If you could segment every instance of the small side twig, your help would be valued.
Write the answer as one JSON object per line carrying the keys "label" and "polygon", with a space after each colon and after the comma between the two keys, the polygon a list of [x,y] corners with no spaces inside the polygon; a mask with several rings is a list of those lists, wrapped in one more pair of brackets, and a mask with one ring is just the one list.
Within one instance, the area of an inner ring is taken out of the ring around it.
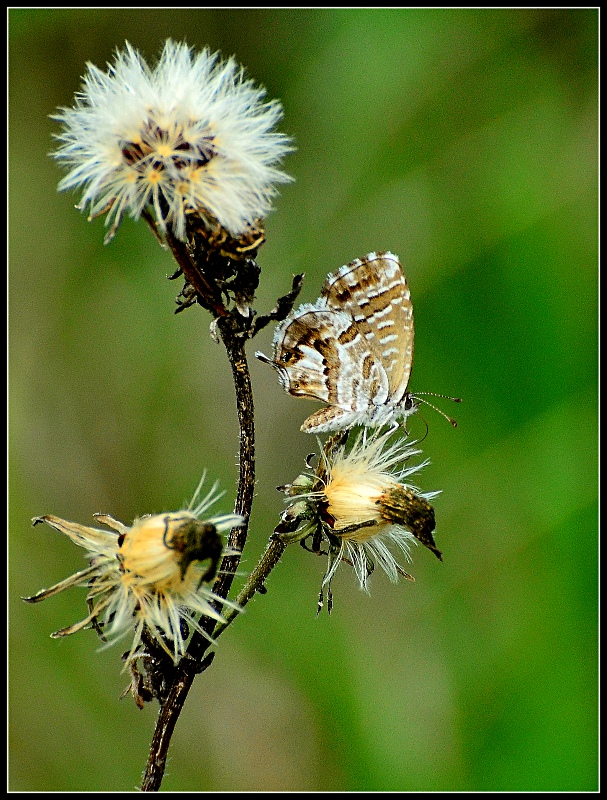
{"label": "small side twig", "polygon": [[185,243],[173,236],[171,232],[167,229],[166,240],[186,279],[194,288],[199,298],[199,302],[216,316],[224,316],[228,313],[224,305],[220,294],[215,287],[208,282],[200,270],[196,267]]}
{"label": "small side twig", "polygon": [[[243,588],[235,600],[242,609],[256,593],[265,593],[265,580],[281,558],[287,546],[277,535],[273,535],[270,539],[264,553],[256,566],[249,576]],[[238,611],[230,608],[224,615],[225,622],[218,624],[212,637],[216,640],[238,615]]]}
{"label": "small side twig", "polygon": [[281,321],[285,319],[292,309],[302,287],[305,275],[302,273],[294,276],[291,290],[286,294],[278,299],[275,307],[268,315],[261,315],[256,318],[251,327],[250,334],[251,338],[272,321]]}

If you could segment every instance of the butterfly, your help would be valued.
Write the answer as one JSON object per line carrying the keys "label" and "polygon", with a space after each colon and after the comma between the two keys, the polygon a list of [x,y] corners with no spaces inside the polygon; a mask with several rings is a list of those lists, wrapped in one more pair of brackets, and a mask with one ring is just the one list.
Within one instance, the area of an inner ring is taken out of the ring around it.
{"label": "butterfly", "polygon": [[257,351],[255,356],[277,370],[281,385],[292,395],[324,401],[328,406],[315,412],[304,421],[301,430],[310,433],[328,432],[358,425],[373,427],[400,422],[418,409],[418,398],[407,390],[413,362],[414,334],[413,309],[408,284],[398,257],[390,252],[373,252],[364,257],[356,259],[328,276],[316,303],[302,305],[278,325],[273,340],[273,359]]}

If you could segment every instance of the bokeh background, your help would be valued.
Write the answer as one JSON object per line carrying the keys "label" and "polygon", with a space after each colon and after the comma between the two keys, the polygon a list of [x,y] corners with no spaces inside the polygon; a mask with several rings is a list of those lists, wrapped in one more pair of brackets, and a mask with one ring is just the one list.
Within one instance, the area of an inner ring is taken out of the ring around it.
{"label": "bokeh background", "polygon": [[[325,562],[293,546],[268,581],[269,593],[255,600],[221,642],[214,666],[197,680],[174,736],[163,790],[595,791],[597,780],[597,10],[45,10],[10,10],[10,87],[10,785],[13,790],[133,790],[140,781],[157,712],[117,698],[128,681],[121,672],[120,645],[100,653],[93,631],[55,642],[49,633],[82,617],[84,592],[76,589],[32,608],[19,600],[83,567],[82,552],[49,528],[30,526],[31,516],[50,513],[87,524],[99,510],[129,522],[139,514],[176,509],[189,499],[205,466],[226,490],[222,510],[231,510],[236,484],[237,430],[229,369],[223,351],[208,335],[209,317],[199,308],[173,316],[178,285],[165,280],[175,267],[144,224],[125,220],[111,245],[103,247],[103,220],[90,222],[73,208],[78,196],[55,192],[62,172],[47,155],[58,127],[49,117],[58,106],[71,104],[88,60],[103,68],[126,38],[153,63],[166,36],[235,56],[285,107],[282,130],[294,137],[298,149],[284,165],[297,181],[281,191],[259,259],[263,271],[257,309],[267,313],[297,271],[307,273],[301,300],[315,301],[326,273],[374,249],[389,249],[400,255],[410,282],[416,315],[416,359],[411,387],[464,397],[462,405],[437,401],[460,422],[457,430],[428,408],[422,412],[430,428],[423,449],[433,463],[419,478],[424,490],[444,490],[435,503],[443,565],[421,547],[414,553],[415,584],[392,585],[378,571],[367,598],[344,567],[334,582],[335,612],[316,618],[316,599]],[[296,477],[316,442],[298,427],[317,405],[289,397],[252,352],[270,349],[272,330],[266,330],[249,347],[257,410],[258,492],[243,570],[253,568],[284,503],[275,487]],[[410,423],[417,436],[426,430],[419,416]]]}

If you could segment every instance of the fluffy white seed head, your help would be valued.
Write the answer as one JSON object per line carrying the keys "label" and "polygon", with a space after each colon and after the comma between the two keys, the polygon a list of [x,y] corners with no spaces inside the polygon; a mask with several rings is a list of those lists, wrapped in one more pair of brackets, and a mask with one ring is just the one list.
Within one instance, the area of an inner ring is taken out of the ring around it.
{"label": "fluffy white seed head", "polygon": [[83,192],[78,208],[89,208],[90,218],[107,212],[108,240],[113,235],[125,213],[137,219],[146,208],[152,211],[161,230],[170,226],[175,236],[185,241],[188,224],[191,220],[212,230],[218,225],[234,237],[243,236],[269,213],[278,185],[292,180],[276,166],[292,148],[288,137],[273,130],[282,115],[282,105],[276,100],[264,102],[265,90],[246,77],[233,58],[224,61],[206,49],[196,55],[186,44],[167,41],[156,67],[151,69],[128,41],[105,73],[90,62],[74,107],[61,109],[55,118],[63,124],[63,131],[55,137],[62,143],[54,156],[70,170],[59,185],[59,189],[81,188]]}

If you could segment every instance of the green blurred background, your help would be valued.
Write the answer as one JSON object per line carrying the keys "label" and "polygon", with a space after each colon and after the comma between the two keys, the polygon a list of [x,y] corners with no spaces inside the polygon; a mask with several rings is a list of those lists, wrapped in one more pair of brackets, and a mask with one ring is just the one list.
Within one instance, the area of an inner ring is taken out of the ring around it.
{"label": "green blurred background", "polygon": [[[55,642],[48,633],[83,617],[84,592],[75,589],[34,608],[19,600],[83,567],[82,552],[48,528],[30,526],[31,516],[50,513],[87,524],[99,510],[129,522],[139,514],[176,509],[189,499],[205,466],[226,490],[222,510],[230,510],[235,494],[237,435],[231,379],[224,353],[208,336],[209,316],[199,308],[173,316],[177,283],[165,280],[175,267],[144,224],[125,220],[111,246],[103,247],[104,225],[73,210],[78,196],[55,192],[62,172],[48,156],[58,125],[48,118],[58,106],[71,104],[88,60],[103,68],[126,38],[154,63],[166,36],[235,56],[286,110],[281,129],[294,137],[298,149],[284,164],[297,181],[283,189],[268,223],[257,309],[266,313],[300,270],[307,274],[301,300],[314,301],[327,272],[374,249],[390,249],[400,255],[410,282],[416,313],[416,360],[411,387],[464,397],[462,406],[437,401],[460,422],[457,430],[429,409],[422,412],[431,429],[423,445],[433,464],[419,478],[424,490],[444,490],[435,503],[443,565],[420,547],[414,555],[415,584],[392,585],[377,571],[367,598],[345,566],[334,581],[334,614],[314,616],[324,562],[293,546],[270,578],[268,594],[255,600],[221,642],[213,668],[197,679],[174,736],[163,790],[403,790],[408,791],[597,790],[597,10],[39,10],[10,10],[10,721],[12,790],[131,790],[140,782],[157,708],[137,709],[131,699],[117,700],[128,679],[120,671],[121,645],[100,653],[93,631]],[[244,570],[251,570],[283,508],[275,487],[296,477],[316,442],[298,427],[317,405],[288,397],[270,370],[251,357],[256,348],[269,352],[272,331],[267,329],[249,347],[257,411],[258,486]],[[425,432],[419,415],[411,424],[413,434]]]}

